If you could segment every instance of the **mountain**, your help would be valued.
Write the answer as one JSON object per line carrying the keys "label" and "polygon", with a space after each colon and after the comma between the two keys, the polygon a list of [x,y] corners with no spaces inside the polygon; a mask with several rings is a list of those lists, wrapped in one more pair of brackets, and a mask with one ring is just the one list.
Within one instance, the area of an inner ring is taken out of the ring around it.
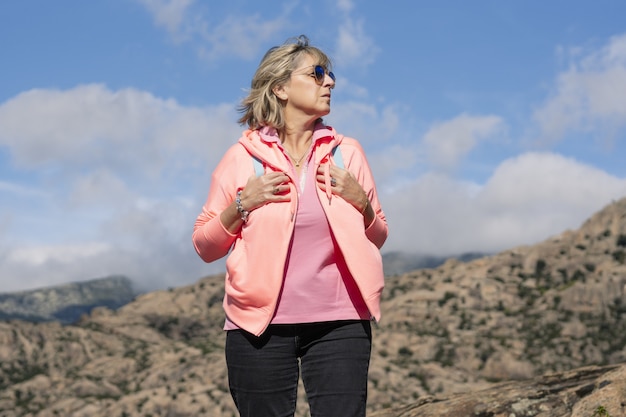
{"label": "mountain", "polygon": [[77,321],[81,315],[89,313],[93,308],[101,306],[116,309],[132,301],[137,294],[134,290],[131,281],[122,275],[103,278],[26,291],[10,293],[0,293],[0,320],[18,319],[35,322],[56,321],[67,324]]}
{"label": "mountain", "polygon": [[[388,277],[382,301],[383,320],[373,328],[374,337],[370,370],[368,411],[371,416],[481,416],[514,415],[559,417],[563,416],[624,415],[623,400],[626,368],[626,198],[609,205],[586,221],[579,229],[566,231],[533,246],[523,246],[467,262],[452,259],[435,268],[421,269]],[[0,417],[91,416],[236,416],[228,390],[223,350],[224,344],[222,301],[224,275],[205,277],[193,285],[143,294],[117,310],[99,307],[73,325],[16,321],[0,322]],[[308,412],[300,389],[297,416],[306,416]]]}
{"label": "mountain", "polygon": [[476,253],[464,253],[459,255],[447,256],[438,256],[394,251],[382,254],[385,276],[400,275],[417,269],[430,268],[435,268],[443,264],[450,259],[455,259],[466,262],[486,256],[488,254]]}

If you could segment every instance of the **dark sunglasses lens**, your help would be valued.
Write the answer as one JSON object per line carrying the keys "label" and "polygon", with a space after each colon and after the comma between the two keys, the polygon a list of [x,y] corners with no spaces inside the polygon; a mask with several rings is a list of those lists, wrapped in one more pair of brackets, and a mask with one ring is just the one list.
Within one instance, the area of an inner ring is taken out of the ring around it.
{"label": "dark sunglasses lens", "polygon": [[[323,84],[326,72],[324,68],[320,65],[316,65],[314,68],[314,73],[316,81],[319,85]],[[333,80],[333,83],[335,80],[335,76],[333,72],[328,72],[329,77]]]}
{"label": "dark sunglasses lens", "polygon": [[324,80],[325,75],[325,71],[323,67],[319,65],[318,65],[314,67],[315,78],[317,82],[317,83],[322,84]]}

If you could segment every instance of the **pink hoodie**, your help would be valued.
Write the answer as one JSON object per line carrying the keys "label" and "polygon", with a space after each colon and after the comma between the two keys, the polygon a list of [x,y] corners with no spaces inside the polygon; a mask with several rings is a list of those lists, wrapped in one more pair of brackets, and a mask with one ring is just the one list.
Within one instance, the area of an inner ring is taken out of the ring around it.
{"label": "pink hoodie", "polygon": [[[294,183],[297,179],[291,178],[291,202],[268,204],[252,211],[238,234],[231,234],[220,221],[220,214],[235,199],[236,193],[246,185],[248,178],[255,174],[251,154],[263,161],[266,172],[276,171],[290,174],[290,166],[283,153],[276,143],[263,140],[258,131],[247,130],[235,145],[228,150],[214,171],[207,200],[195,223],[192,239],[196,251],[204,261],[211,262],[225,256],[233,248],[226,262],[226,273],[224,307],[227,317],[241,328],[258,336],[267,328],[273,316],[284,276],[285,261],[294,226],[293,217],[296,210],[298,197]],[[331,150],[339,143],[345,166],[363,187],[376,214],[372,223],[365,230],[361,213],[349,203],[337,196],[317,188],[318,194],[332,231],[348,267],[373,318],[380,320],[380,296],[385,284],[380,250],[388,234],[388,227],[377,196],[374,180],[362,148],[356,140],[339,135],[331,128],[319,123],[313,135],[314,153],[311,162],[316,165],[326,164],[326,183],[330,182],[328,161],[332,161]]]}

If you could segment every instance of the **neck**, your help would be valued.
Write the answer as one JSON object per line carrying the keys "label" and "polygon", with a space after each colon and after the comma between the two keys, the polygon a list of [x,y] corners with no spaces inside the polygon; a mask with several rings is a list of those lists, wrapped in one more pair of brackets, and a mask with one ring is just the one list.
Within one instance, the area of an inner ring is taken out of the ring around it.
{"label": "neck", "polygon": [[299,128],[295,128],[288,126],[279,134],[280,140],[284,147],[298,155],[307,150],[312,140],[314,129],[314,125],[307,127],[303,126]]}
{"label": "neck", "polygon": [[299,168],[303,160],[308,153],[311,143],[313,134],[313,130],[305,130],[296,132],[292,131],[285,132],[280,135],[280,139],[287,154],[290,157],[296,168]]}

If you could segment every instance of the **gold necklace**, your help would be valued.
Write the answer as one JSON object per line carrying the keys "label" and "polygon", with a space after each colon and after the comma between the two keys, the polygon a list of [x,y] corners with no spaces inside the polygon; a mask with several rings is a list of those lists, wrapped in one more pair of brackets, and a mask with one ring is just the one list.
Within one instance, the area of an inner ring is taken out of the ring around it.
{"label": "gold necklace", "polygon": [[305,156],[308,155],[310,147],[309,147],[301,157],[296,159],[291,154],[286,148],[283,148],[287,154],[292,160],[293,161],[296,168],[298,168],[300,167],[300,163]]}

